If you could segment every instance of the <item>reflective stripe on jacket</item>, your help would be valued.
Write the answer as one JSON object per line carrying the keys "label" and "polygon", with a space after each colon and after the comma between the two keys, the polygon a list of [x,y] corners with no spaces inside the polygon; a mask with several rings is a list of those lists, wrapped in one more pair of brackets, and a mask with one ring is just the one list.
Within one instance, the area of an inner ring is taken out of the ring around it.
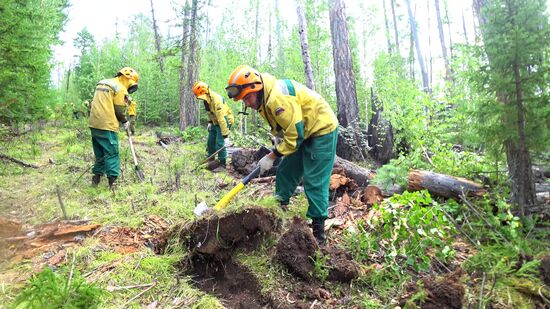
{"label": "reflective stripe on jacket", "polygon": [[338,121],[334,112],[324,98],[314,91],[299,83],[293,80],[278,80],[270,74],[262,73],[263,87],[264,94],[263,101],[258,110],[261,115],[269,124],[271,128],[271,133],[275,136],[282,137],[283,139],[276,148],[277,155],[288,155],[293,153],[300,145],[302,141],[311,137],[319,136],[327,134],[335,130],[338,126]]}
{"label": "reflective stripe on jacket", "polygon": [[101,80],[96,86],[94,96],[90,108],[89,127],[92,128],[111,131],[115,132],[119,130],[119,120],[115,114],[115,104],[125,109],[125,97],[128,93],[126,88],[119,82],[118,78],[112,78],[110,79]]}

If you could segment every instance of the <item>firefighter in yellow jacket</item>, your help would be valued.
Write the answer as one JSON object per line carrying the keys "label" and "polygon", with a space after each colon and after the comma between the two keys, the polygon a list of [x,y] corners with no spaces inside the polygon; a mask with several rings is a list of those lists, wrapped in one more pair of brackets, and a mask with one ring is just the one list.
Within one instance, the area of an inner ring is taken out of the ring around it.
{"label": "firefighter in yellow jacket", "polygon": [[284,157],[277,170],[275,194],[281,204],[282,208],[286,209],[291,196],[302,179],[309,206],[306,215],[312,219],[313,234],[320,245],[325,244],[324,222],[328,215],[329,187],[336,149],[338,121],[329,104],[316,92],[293,80],[284,79],[280,80],[267,73],[260,73],[256,70],[246,65],[238,66],[231,74],[226,89],[228,96],[236,101],[243,100],[246,106],[257,110],[271,128],[271,132],[277,141],[272,151],[261,159],[258,164],[261,169],[261,173],[270,169],[277,157]]}
{"label": "firefighter in yellow jacket", "polygon": [[124,129],[129,129],[129,123],[125,117],[126,107],[126,102],[128,94],[137,90],[139,75],[133,68],[125,67],[118,71],[114,78],[101,80],[96,86],[91,106],[89,120],[89,126],[91,130],[93,148],[95,157],[95,163],[92,169],[93,174],[92,181],[92,185],[97,186],[102,175],[107,175],[109,186],[112,190],[116,180],[120,173],[120,166],[118,140],[119,121],[123,124]]}
{"label": "firefighter in yellow jacket", "polygon": [[[223,97],[209,88],[209,87],[205,82],[199,81],[194,84],[192,89],[196,98],[203,101],[205,109],[208,113],[208,137],[207,146],[208,156],[210,156],[223,147],[228,147],[232,145],[229,137],[231,125],[234,123],[234,118],[231,109],[224,101]],[[224,168],[226,167],[227,152],[225,148],[217,154],[220,166]]]}
{"label": "firefighter in yellow jacket", "polygon": [[132,97],[128,96],[128,106],[127,110],[129,125],[129,129],[132,135],[135,135],[135,127],[137,112],[137,102]]}

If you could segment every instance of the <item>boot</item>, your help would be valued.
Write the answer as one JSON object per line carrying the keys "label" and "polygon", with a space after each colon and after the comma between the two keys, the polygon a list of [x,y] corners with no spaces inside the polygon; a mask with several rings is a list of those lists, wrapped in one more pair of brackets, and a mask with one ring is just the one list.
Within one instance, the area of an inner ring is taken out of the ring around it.
{"label": "boot", "polygon": [[100,182],[101,176],[102,175],[94,174],[92,178],[92,185],[93,187],[97,187]]}
{"label": "boot", "polygon": [[315,218],[314,220],[313,218],[312,226],[313,234],[319,246],[324,246],[326,243],[326,239],[324,227],[325,227],[325,219]]}
{"label": "boot", "polygon": [[288,205],[290,203],[286,202],[282,202],[282,200],[279,204],[280,208],[284,211],[285,211],[285,212],[289,210]]}
{"label": "boot", "polygon": [[114,191],[115,187],[115,183],[117,178],[117,176],[108,176],[108,180],[109,188]]}

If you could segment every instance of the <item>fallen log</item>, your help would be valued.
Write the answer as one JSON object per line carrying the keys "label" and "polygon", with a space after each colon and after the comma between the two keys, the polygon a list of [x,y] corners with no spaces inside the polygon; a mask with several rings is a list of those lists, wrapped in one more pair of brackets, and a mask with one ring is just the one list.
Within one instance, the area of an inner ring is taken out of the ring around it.
{"label": "fallen log", "polygon": [[369,181],[373,179],[376,173],[370,170],[369,170],[337,156],[334,165],[334,169],[342,168],[345,172],[345,176],[354,179],[358,186],[362,187],[366,187],[369,183]]}
{"label": "fallen log", "polygon": [[417,170],[413,170],[409,173],[408,180],[408,185],[407,189],[410,191],[418,191],[426,189],[433,195],[450,198],[458,199],[463,194],[467,196],[481,197],[486,194],[486,191],[481,184],[472,181],[464,178],[450,176],[448,175],[440,174],[428,171]]}

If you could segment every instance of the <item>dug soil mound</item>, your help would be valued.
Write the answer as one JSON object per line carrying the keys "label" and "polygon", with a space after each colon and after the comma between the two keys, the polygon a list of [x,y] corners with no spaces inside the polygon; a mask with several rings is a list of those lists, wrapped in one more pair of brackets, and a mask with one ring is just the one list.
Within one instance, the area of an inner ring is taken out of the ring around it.
{"label": "dug soil mound", "polygon": [[[316,257],[316,252],[320,249],[312,233],[311,229],[303,219],[294,217],[287,232],[283,234],[278,243],[276,249],[276,259],[282,263],[288,270],[306,281],[311,281],[315,272],[315,268],[314,261]],[[329,269],[327,280],[336,282],[347,283],[359,276],[359,268],[348,253],[338,248],[328,246],[321,249],[322,257],[325,261],[326,265],[323,266]]]}
{"label": "dug soil mound", "polygon": [[[423,309],[430,309],[443,308],[458,309],[462,308],[463,299],[465,292],[465,288],[460,282],[460,276],[463,274],[460,268],[442,278],[436,278],[430,277],[422,279],[424,290],[427,296],[425,301],[419,306]],[[419,291],[415,291],[408,293],[407,299],[403,300],[402,307],[403,307],[409,298]],[[410,287],[414,290],[416,289],[416,285]]]}
{"label": "dug soil mound", "polygon": [[298,218],[294,218],[287,231],[281,237],[276,247],[276,259],[288,269],[292,273],[307,281],[312,280],[315,269],[314,262],[315,253],[319,248],[313,235],[311,230],[303,219]]}
{"label": "dug soil mound", "polygon": [[214,216],[196,221],[189,226],[182,229],[179,233],[180,242],[191,252],[188,260],[183,265],[186,272],[192,276],[198,288],[208,293],[212,293],[221,298],[225,306],[229,308],[251,308],[276,307],[271,298],[261,293],[261,287],[256,278],[247,268],[233,260],[232,256],[235,250],[249,251],[257,248],[265,238],[274,232],[278,232],[281,226],[281,220],[272,213],[260,208],[250,208],[237,213],[233,213],[223,217]]}

